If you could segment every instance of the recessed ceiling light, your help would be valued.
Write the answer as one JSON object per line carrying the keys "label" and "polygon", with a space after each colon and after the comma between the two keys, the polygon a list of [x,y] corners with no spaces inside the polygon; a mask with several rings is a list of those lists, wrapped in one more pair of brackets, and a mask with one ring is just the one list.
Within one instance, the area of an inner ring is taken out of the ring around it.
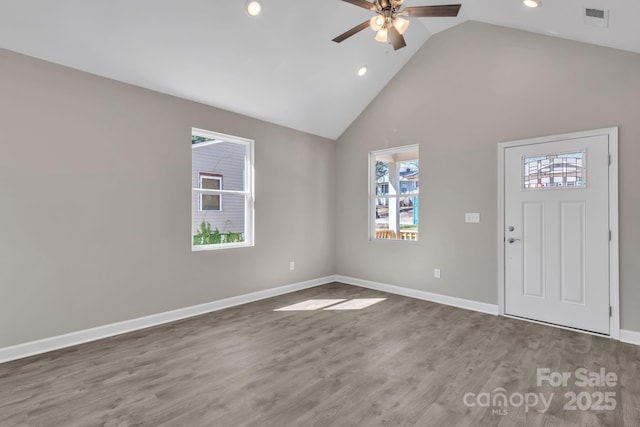
{"label": "recessed ceiling light", "polygon": [[362,77],[367,73],[368,69],[366,66],[362,66],[358,69],[357,74],[360,77]]}
{"label": "recessed ceiling light", "polygon": [[536,8],[540,6],[541,4],[540,0],[523,0],[524,5],[531,8]]}
{"label": "recessed ceiling light", "polygon": [[248,15],[251,16],[256,16],[260,13],[262,8],[261,3],[259,0],[249,0],[246,5],[246,10]]}

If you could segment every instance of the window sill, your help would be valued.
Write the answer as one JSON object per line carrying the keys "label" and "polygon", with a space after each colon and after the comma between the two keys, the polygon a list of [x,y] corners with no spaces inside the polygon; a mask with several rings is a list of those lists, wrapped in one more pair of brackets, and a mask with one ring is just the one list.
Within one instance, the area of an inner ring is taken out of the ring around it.
{"label": "window sill", "polygon": [[243,242],[239,243],[229,243],[217,244],[203,245],[191,246],[192,252],[210,251],[213,250],[230,249],[235,248],[252,247],[255,245],[252,243]]}
{"label": "window sill", "polygon": [[371,238],[370,236],[369,241],[376,242],[393,242],[394,244],[399,243],[404,244],[415,245],[419,245],[420,241],[419,240],[415,240],[395,239],[389,239]]}

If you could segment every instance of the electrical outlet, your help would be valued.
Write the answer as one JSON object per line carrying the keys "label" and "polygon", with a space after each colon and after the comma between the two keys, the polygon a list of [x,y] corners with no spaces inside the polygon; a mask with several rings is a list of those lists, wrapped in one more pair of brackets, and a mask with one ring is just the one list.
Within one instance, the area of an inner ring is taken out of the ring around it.
{"label": "electrical outlet", "polygon": [[289,265],[289,269],[292,271],[295,270],[295,263],[294,261],[290,261]]}
{"label": "electrical outlet", "polygon": [[439,268],[435,268],[434,271],[434,278],[440,279],[441,277],[441,270]]}

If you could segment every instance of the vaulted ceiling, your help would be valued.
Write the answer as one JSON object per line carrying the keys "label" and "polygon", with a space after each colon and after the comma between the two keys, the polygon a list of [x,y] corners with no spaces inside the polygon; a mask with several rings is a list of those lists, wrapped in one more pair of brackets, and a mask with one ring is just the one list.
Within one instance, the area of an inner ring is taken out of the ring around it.
{"label": "vaulted ceiling", "polygon": [[[389,45],[374,41],[374,34],[368,28],[338,45],[330,40],[336,36],[371,17],[372,12],[338,0],[263,0],[263,11],[258,17],[249,17],[245,11],[245,0],[105,0],[0,0],[0,47],[117,80],[221,108],[332,139],[337,139],[412,56],[432,35],[468,20],[480,21],[640,53],[640,32],[636,21],[640,16],[640,0],[542,0],[542,6],[535,9],[526,8],[520,0],[463,0],[460,15],[455,18],[414,18],[406,34],[407,47],[396,51]],[[609,10],[608,29],[584,24],[585,7]],[[405,0],[405,6],[413,6],[454,3],[430,0]],[[357,70],[364,65],[369,69],[365,77],[358,77]]]}

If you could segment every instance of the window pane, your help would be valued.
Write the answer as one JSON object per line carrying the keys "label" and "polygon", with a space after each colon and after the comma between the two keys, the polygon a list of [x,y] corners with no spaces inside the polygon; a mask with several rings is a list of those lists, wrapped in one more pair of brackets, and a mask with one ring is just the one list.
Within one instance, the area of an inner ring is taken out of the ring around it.
{"label": "window pane", "polygon": [[523,158],[523,188],[527,189],[546,188],[583,188],[587,185],[584,179],[584,152],[571,153],[557,154],[544,156],[526,157]]}
{"label": "window pane", "polygon": [[383,198],[381,199],[377,199],[376,207],[375,224],[375,238],[382,239],[395,239],[395,231],[389,229],[389,198]]}
{"label": "window pane", "polygon": [[202,177],[201,180],[201,184],[202,182],[201,188],[208,189],[221,189],[220,182],[221,184],[221,179],[217,178],[212,178]]}
{"label": "window pane", "polygon": [[[192,145],[192,167],[194,175],[194,180],[198,179],[198,172],[222,176],[223,180],[222,186],[224,190],[245,191],[245,185],[244,181],[245,171],[245,159],[247,146],[243,144],[224,142],[206,142]],[[219,189],[212,180],[207,180],[207,184],[201,188]],[[193,188],[200,187],[199,183],[195,181]]]}
{"label": "window pane", "polygon": [[403,162],[399,163],[400,189],[400,194],[416,194],[418,190],[419,176],[418,160],[408,162]]}
{"label": "window pane", "polygon": [[208,197],[217,197],[224,208],[221,212],[211,212],[203,211],[193,215],[193,246],[209,244],[232,243],[240,242],[244,241],[245,227],[245,195],[229,194],[219,195],[213,196],[202,194],[203,200]]}
{"label": "window pane", "polygon": [[220,195],[201,194],[201,211],[221,211],[220,200]]}
{"label": "window pane", "polygon": [[380,161],[376,161],[376,195],[385,195],[389,194],[388,169],[388,163]]}
{"label": "window pane", "polygon": [[418,210],[418,196],[412,197],[400,197],[400,233],[399,238],[405,240],[417,240]]}

